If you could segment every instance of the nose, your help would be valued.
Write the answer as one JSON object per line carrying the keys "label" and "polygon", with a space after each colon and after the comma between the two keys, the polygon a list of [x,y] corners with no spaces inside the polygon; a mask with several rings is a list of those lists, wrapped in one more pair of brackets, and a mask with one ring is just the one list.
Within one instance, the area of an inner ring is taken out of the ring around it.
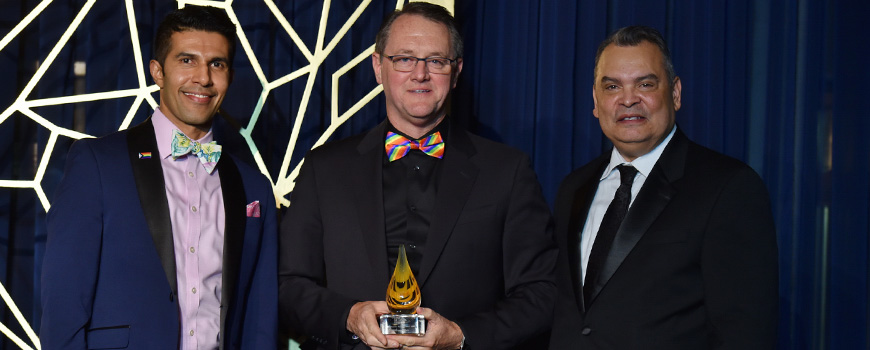
{"label": "nose", "polygon": [[634,88],[629,86],[624,88],[621,92],[621,95],[619,100],[621,104],[625,107],[631,107],[640,102],[639,96]]}
{"label": "nose", "polygon": [[428,69],[427,64],[424,60],[418,60],[418,61],[411,72],[411,79],[415,81],[427,81],[429,78],[429,73]]}
{"label": "nose", "polygon": [[193,69],[192,78],[193,82],[202,86],[210,86],[212,81],[211,80],[211,71],[209,65],[199,65]]}

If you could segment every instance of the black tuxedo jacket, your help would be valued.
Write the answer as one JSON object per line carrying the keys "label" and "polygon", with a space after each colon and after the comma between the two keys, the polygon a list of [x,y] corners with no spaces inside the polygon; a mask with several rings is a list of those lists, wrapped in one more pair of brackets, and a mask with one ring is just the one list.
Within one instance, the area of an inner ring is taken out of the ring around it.
{"label": "black tuxedo jacket", "polygon": [[558,299],[549,349],[771,349],[775,346],[777,311],[777,252],[774,226],[767,193],[763,182],[751,168],[740,162],[693,143],[678,129],[638,194],[616,236],[602,272],[607,283],[595,287],[593,299],[588,310],[584,310],[579,251],[579,238],[602,173],[609,161],[610,152],[574,171],[563,181],[557,197],[555,216],[557,241],[560,249],[557,271]]}
{"label": "black tuxedo jacket", "polygon": [[[436,209],[425,247],[417,280],[422,292],[422,306],[431,308],[462,327],[469,350],[523,348],[520,344],[536,334],[545,333],[551,321],[555,296],[554,269],[557,252],[552,238],[550,212],[542,196],[539,184],[526,156],[516,150],[454,128],[449,131],[438,186]],[[303,345],[324,349],[367,349],[365,345],[351,339],[345,330],[347,313],[356,301],[385,300],[390,275],[385,232],[382,175],[386,121],[369,132],[316,148],[306,158],[291,197],[291,204],[281,226],[279,275],[282,318],[296,331],[308,335],[310,343]],[[537,343],[524,348],[539,349],[544,345]]]}

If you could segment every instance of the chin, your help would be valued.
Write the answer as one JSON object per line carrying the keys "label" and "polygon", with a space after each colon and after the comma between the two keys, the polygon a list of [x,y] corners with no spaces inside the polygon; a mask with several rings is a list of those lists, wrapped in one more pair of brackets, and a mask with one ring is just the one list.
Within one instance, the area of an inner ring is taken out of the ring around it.
{"label": "chin", "polygon": [[435,115],[437,115],[435,111],[428,110],[428,111],[415,112],[413,111],[408,114],[414,119],[417,120],[425,120],[436,119]]}

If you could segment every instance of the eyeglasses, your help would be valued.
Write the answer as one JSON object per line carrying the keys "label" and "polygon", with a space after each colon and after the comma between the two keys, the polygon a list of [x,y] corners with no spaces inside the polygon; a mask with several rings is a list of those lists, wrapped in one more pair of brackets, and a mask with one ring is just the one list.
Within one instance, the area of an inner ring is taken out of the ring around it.
{"label": "eyeglasses", "polygon": [[409,72],[413,71],[419,61],[424,61],[429,72],[433,74],[450,74],[453,65],[458,59],[452,59],[441,57],[433,57],[421,58],[405,55],[395,55],[391,56],[383,56],[392,61],[394,70],[401,72]]}

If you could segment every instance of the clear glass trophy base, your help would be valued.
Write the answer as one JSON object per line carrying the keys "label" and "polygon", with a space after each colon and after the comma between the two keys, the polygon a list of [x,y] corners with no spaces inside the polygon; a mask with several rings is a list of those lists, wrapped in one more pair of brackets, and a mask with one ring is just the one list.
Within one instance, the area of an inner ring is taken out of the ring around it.
{"label": "clear glass trophy base", "polygon": [[392,334],[415,335],[421,336],[425,334],[426,328],[425,316],[418,314],[386,314],[379,316],[379,320],[380,328],[383,334]]}

